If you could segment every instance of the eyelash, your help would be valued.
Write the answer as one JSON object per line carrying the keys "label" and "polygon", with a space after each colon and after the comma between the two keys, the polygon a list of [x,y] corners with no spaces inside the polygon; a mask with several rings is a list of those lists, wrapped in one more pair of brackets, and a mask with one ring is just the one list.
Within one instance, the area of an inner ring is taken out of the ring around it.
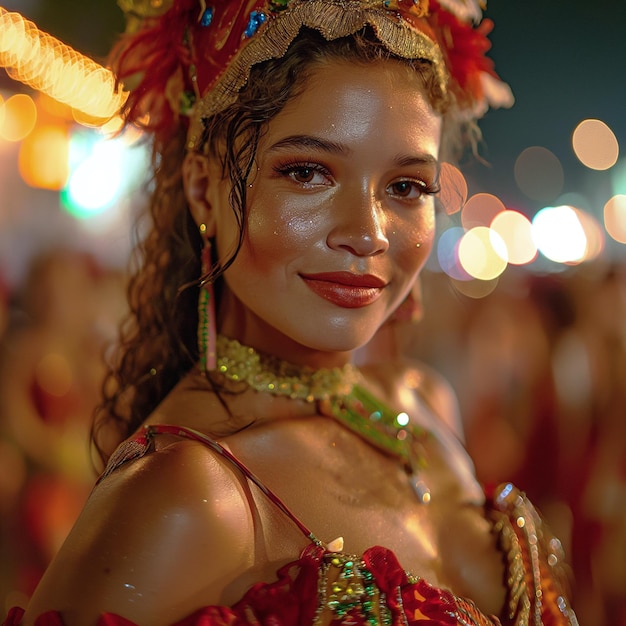
{"label": "eyelash", "polygon": [[421,196],[430,196],[435,195],[440,192],[441,188],[438,180],[429,183],[419,180],[405,179],[390,184],[389,187],[396,185],[405,183],[419,188]]}
{"label": "eyelash", "polygon": [[[314,173],[318,173],[326,177],[330,176],[329,170],[321,164],[312,162],[289,162],[291,163],[280,164],[273,168],[278,175],[290,177],[299,170],[301,171],[306,169],[310,170]],[[419,180],[405,179],[407,180],[401,180],[396,183],[392,183],[389,187],[399,183],[407,183],[418,186],[422,196],[430,196],[435,195],[440,192],[441,188],[438,180],[429,183]],[[294,181],[303,185],[312,184],[306,182]]]}
{"label": "eyelash", "polygon": [[[282,176],[286,176],[291,178],[291,174],[307,169],[315,173],[321,174],[325,177],[329,177],[330,173],[327,168],[318,163],[306,162],[289,162],[291,163],[280,164],[275,167],[273,171]],[[310,183],[303,182],[294,180],[294,182],[305,185]]]}

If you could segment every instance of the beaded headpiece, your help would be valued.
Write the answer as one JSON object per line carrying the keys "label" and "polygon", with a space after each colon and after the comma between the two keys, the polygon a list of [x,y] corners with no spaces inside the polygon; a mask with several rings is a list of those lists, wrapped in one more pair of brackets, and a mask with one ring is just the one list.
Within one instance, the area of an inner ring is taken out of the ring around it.
{"label": "beaded headpiece", "polygon": [[431,63],[441,95],[452,94],[461,113],[470,118],[480,117],[489,106],[511,106],[512,96],[508,86],[499,80],[486,53],[490,47],[487,36],[493,26],[490,20],[482,20],[481,6],[477,0],[117,0],[127,16],[127,31],[114,50],[112,60],[118,78],[130,92],[126,115],[130,121],[143,123],[152,132],[165,134],[182,119],[189,124],[189,148],[196,148],[202,132],[202,120],[222,110],[234,101],[249,77],[250,69],[258,63],[283,56],[303,26],[314,29],[330,40],[353,34],[369,25],[381,43],[393,54],[402,58],[423,60]]}

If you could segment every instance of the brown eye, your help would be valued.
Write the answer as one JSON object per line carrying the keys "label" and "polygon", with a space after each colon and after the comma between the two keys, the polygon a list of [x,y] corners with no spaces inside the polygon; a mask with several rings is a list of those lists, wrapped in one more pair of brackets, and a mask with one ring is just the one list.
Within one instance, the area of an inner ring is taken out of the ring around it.
{"label": "brown eye", "polygon": [[409,195],[413,189],[414,183],[407,181],[400,181],[390,186],[394,194],[400,196],[405,197]]}
{"label": "brown eye", "polygon": [[313,168],[309,167],[300,167],[291,171],[291,175],[296,182],[305,183],[311,183],[313,180],[316,172]]}
{"label": "brown eye", "polygon": [[412,180],[400,180],[389,185],[388,189],[389,193],[397,197],[404,198],[419,198],[427,191],[426,186],[423,182]]}
{"label": "brown eye", "polygon": [[318,164],[294,163],[276,168],[277,173],[290,179],[296,183],[306,188],[321,186],[326,186],[331,184],[331,179],[330,174],[326,168]]}

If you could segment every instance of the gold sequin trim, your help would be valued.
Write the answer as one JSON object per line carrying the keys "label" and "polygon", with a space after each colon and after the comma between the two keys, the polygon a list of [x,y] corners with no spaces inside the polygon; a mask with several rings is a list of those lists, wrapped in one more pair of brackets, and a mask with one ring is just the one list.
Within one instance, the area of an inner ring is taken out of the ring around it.
{"label": "gold sequin trim", "polygon": [[215,86],[197,103],[191,122],[188,138],[188,149],[197,149],[203,132],[203,120],[223,110],[235,100],[237,95],[248,79],[251,67],[264,61],[282,57],[303,26],[316,29],[329,41],[352,34],[369,25],[374,29],[378,38],[390,52],[402,58],[430,61],[435,69],[441,97],[446,97],[447,72],[441,52],[437,44],[426,35],[410,25],[400,17],[399,13],[382,8],[380,0],[303,0],[290,3],[289,9],[270,19],[244,47],[228,67]]}

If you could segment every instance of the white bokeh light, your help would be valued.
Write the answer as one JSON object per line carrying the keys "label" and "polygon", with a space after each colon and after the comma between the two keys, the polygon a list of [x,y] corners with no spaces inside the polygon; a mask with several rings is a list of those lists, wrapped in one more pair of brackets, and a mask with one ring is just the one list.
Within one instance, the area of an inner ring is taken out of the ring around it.
{"label": "white bokeh light", "polygon": [[545,207],[536,214],[532,221],[532,233],[533,239],[539,251],[550,260],[560,263],[577,263],[585,257],[587,242],[584,230],[574,208],[567,206],[558,206],[556,207]]}

